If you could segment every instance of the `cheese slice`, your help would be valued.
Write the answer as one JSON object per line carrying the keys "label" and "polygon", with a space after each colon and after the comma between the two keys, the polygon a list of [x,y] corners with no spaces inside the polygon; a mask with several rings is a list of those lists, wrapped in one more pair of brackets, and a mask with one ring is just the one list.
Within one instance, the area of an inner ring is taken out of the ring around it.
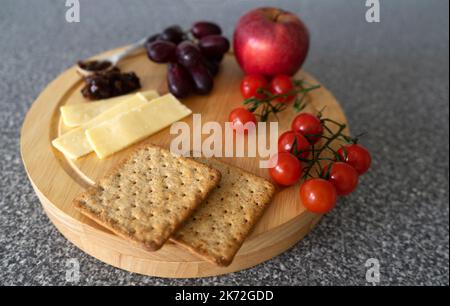
{"label": "cheese slice", "polygon": [[71,130],[52,141],[53,146],[66,155],[69,159],[76,159],[93,151],[93,150],[86,138],[85,132],[86,130],[109,120],[134,108],[150,103],[142,95],[134,94],[130,98],[115,106],[110,108],[86,123],[78,127]]}
{"label": "cheese slice", "polygon": [[[69,127],[74,127],[79,126],[91,120],[95,117],[109,109],[129,99],[136,94],[131,94],[103,100],[95,102],[90,102],[67,105],[61,107],[60,110],[62,119],[65,125]],[[138,93],[141,97],[145,97],[144,99],[149,101],[159,96],[157,92],[153,90]]]}
{"label": "cheese slice", "polygon": [[191,114],[191,110],[181,103],[172,94],[168,94],[152,101],[152,102],[133,109],[104,123],[86,130],[87,139],[99,158],[104,158],[129,146],[167,127],[173,123]]}

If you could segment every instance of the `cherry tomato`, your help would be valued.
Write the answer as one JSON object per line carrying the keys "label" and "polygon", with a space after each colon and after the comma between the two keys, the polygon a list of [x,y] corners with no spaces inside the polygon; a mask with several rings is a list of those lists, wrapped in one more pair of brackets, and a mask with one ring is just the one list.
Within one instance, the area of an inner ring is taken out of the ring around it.
{"label": "cherry tomato", "polygon": [[272,158],[272,163],[274,158],[278,159],[277,160],[274,167],[269,169],[269,173],[273,180],[280,185],[284,186],[288,186],[292,185],[297,182],[300,178],[302,170],[301,162],[293,155],[289,153],[285,152],[280,152]]}
{"label": "cherry tomato", "polygon": [[[309,155],[311,148],[310,144],[304,136],[298,132],[288,131],[279,136],[278,143],[278,152],[288,152],[293,154],[300,158],[306,159]],[[296,142],[296,146],[294,150],[293,148],[294,140]]]}
{"label": "cherry tomato", "polygon": [[256,92],[260,88],[267,89],[268,87],[268,83],[267,79],[263,76],[259,75],[247,75],[242,79],[240,87],[241,93],[244,99],[249,99],[247,98],[255,97],[259,99],[263,99],[266,95]]}
{"label": "cherry tomato", "polygon": [[326,213],[335,207],[337,199],[337,193],[335,188],[332,183],[324,179],[318,178],[314,178],[306,181],[301,185],[300,190],[300,199],[303,204],[309,211],[320,214]]}
{"label": "cherry tomato", "polygon": [[290,128],[294,131],[300,132],[304,136],[308,139],[311,144],[315,144],[321,137],[323,133],[323,128],[322,123],[318,117],[308,113],[302,113],[295,117]]}
{"label": "cherry tomato", "polygon": [[[275,95],[282,94],[286,94],[293,90],[294,88],[292,78],[286,75],[276,75],[272,80],[270,84],[270,89],[271,93]],[[277,101],[283,103],[287,103],[292,101],[295,97],[295,95],[288,95],[290,96],[282,97],[278,98]]]}
{"label": "cherry tomato", "polygon": [[359,175],[361,175],[368,171],[371,165],[371,157],[370,153],[367,148],[361,145],[357,144],[352,144],[339,148],[338,152],[341,161],[343,161],[348,164],[355,168]]}
{"label": "cherry tomato", "polygon": [[246,123],[253,122],[255,125],[257,121],[255,115],[244,107],[239,107],[235,109],[230,112],[229,116],[229,120],[232,124],[233,129],[237,130],[238,131],[243,131],[247,132],[248,130],[249,129],[244,129]]}
{"label": "cherry tomato", "polygon": [[355,190],[358,184],[359,178],[358,172],[353,167],[346,163],[342,162],[336,162],[326,166],[323,168],[324,174],[330,173],[329,174],[328,180],[333,184],[336,189],[338,196],[344,196],[349,194]]}

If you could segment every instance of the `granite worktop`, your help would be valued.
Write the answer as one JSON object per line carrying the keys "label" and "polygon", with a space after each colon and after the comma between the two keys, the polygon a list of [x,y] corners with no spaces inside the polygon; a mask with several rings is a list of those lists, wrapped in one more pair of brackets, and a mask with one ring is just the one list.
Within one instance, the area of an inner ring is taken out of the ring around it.
{"label": "granite worktop", "polygon": [[[52,285],[67,284],[66,273],[68,263],[75,259],[80,263],[80,284],[104,285],[111,284],[129,285],[138,284],[159,285],[206,284],[229,285],[367,285],[365,263],[370,258],[378,259],[380,266],[380,285],[449,285],[449,30],[448,0],[411,0],[381,1],[381,23],[367,23],[364,16],[367,9],[364,0],[223,1],[219,0],[165,1],[81,0],[81,23],[66,23],[64,1],[1,0],[0,11],[0,285]],[[344,108],[353,132],[369,132],[363,141],[373,154],[373,168],[362,180],[357,191],[339,202],[338,207],[324,218],[308,236],[284,254],[248,270],[212,278],[176,280],[142,276],[117,269],[89,256],[70,243],[59,233],[46,216],[28,180],[21,161],[19,147],[20,130],[25,114],[34,100],[49,82],[79,59],[128,43],[158,31],[174,22],[186,26],[197,19],[210,19],[222,24],[229,38],[238,17],[248,9],[264,4],[275,5],[297,12],[311,29],[312,46],[305,68],[333,92]]]}

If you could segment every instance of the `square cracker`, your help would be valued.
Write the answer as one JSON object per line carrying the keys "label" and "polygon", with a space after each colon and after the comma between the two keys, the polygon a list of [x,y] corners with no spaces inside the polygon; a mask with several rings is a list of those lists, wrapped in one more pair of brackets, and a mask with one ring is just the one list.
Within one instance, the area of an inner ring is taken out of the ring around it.
{"label": "square cracker", "polygon": [[213,190],[205,201],[180,229],[175,234],[170,240],[187,248],[198,255],[220,266],[225,266],[229,265],[253,227],[263,214],[264,209],[268,206],[275,191],[275,187],[268,181],[238,168],[224,163],[212,158],[197,158],[195,159],[220,171],[222,175],[221,183]]}
{"label": "square cracker", "polygon": [[74,200],[74,204],[81,212],[125,239],[138,243],[146,249],[152,251],[159,249],[166,241],[195,210],[213,188],[218,185],[221,177],[220,172],[208,166],[189,159],[173,155],[168,151],[153,145],[142,145],[107,175],[99,181],[97,185],[90,188]]}

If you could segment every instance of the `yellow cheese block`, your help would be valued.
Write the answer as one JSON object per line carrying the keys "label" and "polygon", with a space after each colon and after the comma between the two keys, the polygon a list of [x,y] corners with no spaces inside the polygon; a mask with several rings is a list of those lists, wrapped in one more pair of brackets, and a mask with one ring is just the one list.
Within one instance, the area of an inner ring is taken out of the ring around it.
{"label": "yellow cheese block", "polygon": [[[67,105],[61,107],[60,110],[62,119],[65,125],[69,127],[74,127],[79,126],[91,120],[95,117],[109,109],[127,100],[136,94],[131,94],[103,100],[95,102],[90,102]],[[153,90],[137,93],[149,101],[159,96],[157,92]]]}
{"label": "yellow cheese block", "polygon": [[107,121],[136,107],[150,103],[141,94],[135,94],[126,100],[115,106],[110,108],[86,123],[78,127],[71,130],[52,141],[53,146],[66,155],[69,159],[76,159],[93,151],[93,150],[86,138],[85,131],[88,129]]}
{"label": "yellow cheese block", "polygon": [[133,109],[104,123],[86,130],[87,139],[99,158],[104,158],[129,146],[155,133],[177,121],[191,114],[191,110],[181,103],[172,94],[168,94],[152,101],[152,102]]}

